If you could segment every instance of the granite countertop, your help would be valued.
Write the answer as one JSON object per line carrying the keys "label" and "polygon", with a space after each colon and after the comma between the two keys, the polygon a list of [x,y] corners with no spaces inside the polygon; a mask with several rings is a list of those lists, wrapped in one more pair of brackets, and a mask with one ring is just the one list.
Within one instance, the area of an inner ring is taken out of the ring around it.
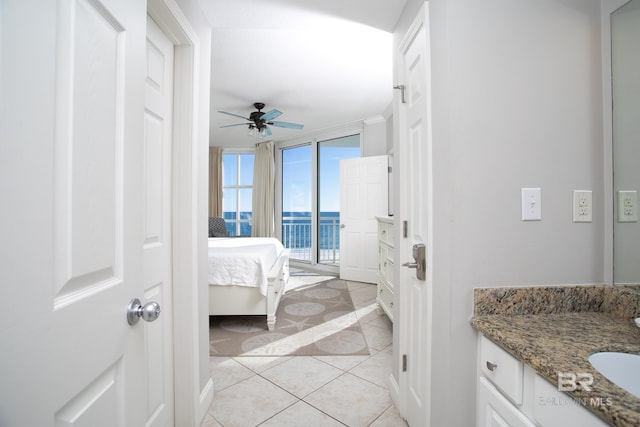
{"label": "granite countertop", "polygon": [[614,351],[640,354],[640,330],[632,320],[640,315],[640,294],[627,289],[610,286],[570,286],[562,287],[507,288],[476,289],[474,293],[474,316],[471,320],[472,326],[517,358],[531,367],[539,374],[553,384],[557,384],[558,372],[592,373],[594,380],[589,392],[580,389],[568,393],[572,398],[581,399],[601,398],[600,402],[610,402],[604,405],[586,406],[607,422],[615,426],[640,426],[640,399],[613,384],[592,367],[588,360],[590,354],[602,351]]}

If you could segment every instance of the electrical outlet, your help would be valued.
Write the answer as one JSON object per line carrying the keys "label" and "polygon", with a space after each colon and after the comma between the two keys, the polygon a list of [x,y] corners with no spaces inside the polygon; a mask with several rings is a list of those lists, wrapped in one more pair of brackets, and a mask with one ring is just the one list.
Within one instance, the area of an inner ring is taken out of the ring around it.
{"label": "electrical outlet", "polygon": [[573,195],[573,222],[592,222],[592,191],[584,190],[574,190]]}
{"label": "electrical outlet", "polygon": [[541,220],[541,188],[522,188],[521,191],[522,215],[522,221],[532,221]]}
{"label": "electrical outlet", "polygon": [[617,214],[618,222],[638,222],[637,197],[637,191],[617,191]]}

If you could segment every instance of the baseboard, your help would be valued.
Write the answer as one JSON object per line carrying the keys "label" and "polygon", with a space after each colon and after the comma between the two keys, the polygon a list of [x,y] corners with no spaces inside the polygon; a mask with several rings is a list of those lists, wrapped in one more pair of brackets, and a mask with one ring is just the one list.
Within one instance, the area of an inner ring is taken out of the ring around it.
{"label": "baseboard", "polygon": [[212,379],[210,378],[200,394],[199,406],[197,409],[198,411],[197,418],[199,421],[198,425],[200,425],[204,419],[213,401],[214,395],[214,384]]}
{"label": "baseboard", "polygon": [[395,406],[398,410],[404,420],[404,414],[400,402],[400,394],[399,385],[396,380],[392,373],[390,374],[388,379],[389,385],[389,390],[390,396]]}

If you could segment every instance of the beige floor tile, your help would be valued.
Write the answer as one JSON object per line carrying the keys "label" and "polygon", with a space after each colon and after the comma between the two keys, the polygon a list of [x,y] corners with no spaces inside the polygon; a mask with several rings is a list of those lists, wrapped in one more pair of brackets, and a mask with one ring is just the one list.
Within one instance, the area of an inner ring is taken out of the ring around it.
{"label": "beige floor tile", "polygon": [[259,426],[261,427],[298,427],[302,426],[307,427],[344,427],[344,425],[327,415],[302,401],[300,401],[286,409]]}
{"label": "beige floor tile", "polygon": [[286,361],[292,357],[282,356],[253,356],[251,357],[234,357],[233,359],[255,372],[260,373],[270,368]]}
{"label": "beige floor tile", "polygon": [[364,318],[359,318],[361,324],[366,324],[386,329],[392,332],[393,324],[387,315],[382,311],[377,310],[373,313],[369,313],[369,315],[362,317]]}
{"label": "beige floor tile", "polygon": [[256,373],[242,365],[230,357],[210,357],[209,366],[214,385],[215,392],[217,392],[246,379],[252,376],[256,375]]}
{"label": "beige floor tile", "polygon": [[329,364],[335,367],[344,371],[348,371],[350,369],[367,360],[372,356],[368,355],[358,355],[340,356],[333,355],[329,356],[312,356],[319,360]]}
{"label": "beige floor tile", "polygon": [[296,357],[263,372],[261,375],[272,382],[298,397],[302,398],[341,375],[343,371],[335,367],[309,356],[307,357]]}
{"label": "beige floor tile", "polygon": [[371,322],[375,318],[385,315],[383,311],[378,307],[377,303],[373,303],[366,306],[359,307],[356,311],[359,321],[363,324]]}
{"label": "beige floor tile", "polygon": [[357,309],[371,305],[376,305],[376,296],[374,292],[371,296],[368,292],[364,293],[360,293],[356,292],[351,292],[351,298],[355,308]]}
{"label": "beige floor tile", "polygon": [[200,427],[276,427],[300,426],[309,427],[367,426],[374,427],[407,427],[392,404],[388,392],[388,380],[392,364],[392,323],[375,303],[376,285],[358,282],[347,282],[371,355],[294,357],[211,357],[210,368],[215,387],[214,402]]}
{"label": "beige floor tile", "polygon": [[362,329],[368,346],[370,350],[380,351],[384,349],[388,346],[392,344],[393,340],[392,335],[392,331],[386,328],[382,328],[369,324],[361,324]]}
{"label": "beige floor tile", "polygon": [[391,405],[385,412],[372,423],[369,427],[408,427],[406,421],[401,418],[399,413],[395,406]]}
{"label": "beige floor tile", "polygon": [[348,373],[346,373],[304,398],[306,402],[350,427],[366,427],[385,411],[392,404],[387,389],[380,387]]}
{"label": "beige floor tile", "polygon": [[295,403],[298,399],[265,379],[257,375],[216,393],[214,401],[208,413],[225,427],[243,427],[256,426]]}
{"label": "beige floor tile", "polygon": [[223,427],[209,414],[207,414],[203,420],[200,426],[201,427]]}
{"label": "beige floor tile", "polygon": [[392,362],[392,355],[383,352],[379,352],[366,360],[349,371],[351,373],[361,378],[374,383],[382,387],[387,388],[389,383],[389,375],[391,374]]}

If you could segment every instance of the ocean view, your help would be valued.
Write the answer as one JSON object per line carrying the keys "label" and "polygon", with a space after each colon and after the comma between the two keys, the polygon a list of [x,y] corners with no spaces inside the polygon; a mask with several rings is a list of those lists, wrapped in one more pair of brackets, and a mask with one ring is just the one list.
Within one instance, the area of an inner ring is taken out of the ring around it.
{"label": "ocean view", "polygon": [[[282,231],[282,241],[285,247],[290,248],[307,248],[311,247],[311,239],[313,234],[311,228],[311,224],[312,212],[283,212]],[[322,212],[320,216],[319,229],[319,243],[320,249],[328,249],[339,248],[339,232],[340,212]],[[241,212],[239,220],[240,226],[240,231],[239,235],[247,236],[251,236],[251,212]],[[237,235],[235,226],[236,216],[236,212],[224,212],[224,217],[227,223],[227,227],[229,234],[233,236]]]}

